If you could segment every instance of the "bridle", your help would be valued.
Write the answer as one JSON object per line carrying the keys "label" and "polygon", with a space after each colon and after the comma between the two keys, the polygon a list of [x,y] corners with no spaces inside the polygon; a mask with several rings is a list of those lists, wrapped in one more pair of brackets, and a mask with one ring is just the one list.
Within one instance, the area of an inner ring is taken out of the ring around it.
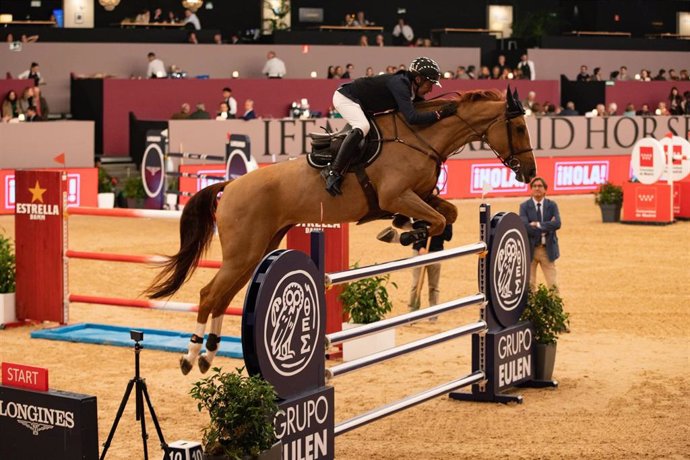
{"label": "bridle", "polygon": [[[518,155],[534,150],[530,147],[517,150],[513,147],[512,120],[525,114],[525,111],[510,111],[506,110],[505,114],[491,122],[487,128],[481,133],[476,129],[460,115],[458,113],[454,114],[471,129],[479,140],[487,145],[501,162],[516,173],[519,172],[521,164]],[[500,127],[500,123],[504,123],[506,129],[508,141],[508,145],[510,149],[509,155],[504,158],[494,147],[488,139],[488,134],[493,128]]]}

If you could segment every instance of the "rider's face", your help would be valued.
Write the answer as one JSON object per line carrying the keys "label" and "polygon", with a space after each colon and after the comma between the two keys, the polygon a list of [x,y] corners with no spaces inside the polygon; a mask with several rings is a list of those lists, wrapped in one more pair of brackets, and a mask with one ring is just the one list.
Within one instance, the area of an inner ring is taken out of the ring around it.
{"label": "rider's face", "polygon": [[417,77],[418,81],[417,90],[416,92],[417,96],[422,97],[427,94],[432,90],[433,84],[430,80],[419,77]]}

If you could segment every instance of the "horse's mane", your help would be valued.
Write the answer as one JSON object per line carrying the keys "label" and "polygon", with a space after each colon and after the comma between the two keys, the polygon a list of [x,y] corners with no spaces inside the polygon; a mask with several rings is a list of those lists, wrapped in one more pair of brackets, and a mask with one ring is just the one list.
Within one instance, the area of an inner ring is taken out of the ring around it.
{"label": "horse's mane", "polygon": [[481,90],[477,90],[462,92],[464,93],[456,92],[446,93],[416,104],[418,108],[422,109],[429,108],[434,108],[445,104],[449,102],[455,102],[459,104],[467,102],[475,102],[484,100],[491,101],[504,101],[505,99],[503,92],[495,89],[483,89]]}

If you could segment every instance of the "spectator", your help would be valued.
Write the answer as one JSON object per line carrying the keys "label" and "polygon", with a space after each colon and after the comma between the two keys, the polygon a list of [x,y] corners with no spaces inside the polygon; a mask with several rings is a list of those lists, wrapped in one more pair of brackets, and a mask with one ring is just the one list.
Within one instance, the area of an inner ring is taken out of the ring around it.
{"label": "spectator", "polygon": [[37,114],[37,110],[35,106],[29,106],[26,111],[25,116],[25,121],[28,122],[36,122],[41,121],[43,120],[41,116]]}
{"label": "spectator", "polygon": [[[441,263],[436,263],[422,267],[414,268],[412,274],[412,281],[408,306],[409,311],[415,311],[419,309],[421,305],[421,295],[420,288],[423,283],[424,272],[426,272],[428,279],[428,298],[429,306],[433,306],[438,304],[440,291],[439,286],[441,267]],[[447,224],[442,234],[413,243],[413,256],[421,255],[444,250],[444,242],[452,239],[453,233],[451,224]],[[438,187],[432,192],[434,196],[438,195]],[[434,316],[429,320],[435,320]]]}
{"label": "spectator", "polygon": [[623,112],[623,116],[628,117],[634,117],[636,114],[635,108],[634,104],[630,103],[628,103],[625,108],[625,111]]}
{"label": "spectator", "polygon": [[690,115],[690,91],[686,91],[683,95],[682,107],[684,116],[685,115]]}
{"label": "spectator", "polygon": [[668,74],[668,80],[677,81],[679,80],[679,77],[675,70],[676,69],[669,69]]}
{"label": "spectator", "polygon": [[219,108],[215,119],[218,120],[227,120],[229,117],[229,107],[227,103],[228,102],[223,101],[219,104]]}
{"label": "spectator", "polygon": [[344,78],[343,77],[344,71],[342,67],[343,66],[338,65],[337,67],[336,65],[333,74],[333,78],[338,79]]}
{"label": "spectator", "polygon": [[532,108],[536,101],[536,95],[535,91],[529,91],[525,100],[522,102],[524,107],[529,109],[532,110]]}
{"label": "spectator", "polygon": [[146,24],[150,23],[151,14],[150,11],[145,9],[146,10],[141,10],[140,13],[136,15],[134,22],[137,24]]}
{"label": "spectator", "polygon": [[227,115],[228,113],[228,118],[234,119],[237,115],[237,103],[236,99],[232,95],[232,89],[228,87],[224,87],[222,91],[223,100],[228,106]]}
{"label": "spectator", "polygon": [[40,115],[43,120],[47,119],[49,114],[49,108],[46,100],[43,96],[40,87],[34,87],[33,89],[34,97],[32,101],[37,110],[38,115]]}
{"label": "spectator", "polygon": [[600,103],[595,106],[595,116],[602,117],[604,117],[608,115],[606,110],[606,106],[605,105]]}
{"label": "spectator", "polygon": [[18,118],[19,115],[23,113],[23,111],[19,103],[19,99],[16,92],[14,90],[10,90],[5,97],[2,103],[2,118],[7,119]]}
{"label": "spectator", "polygon": [[34,35],[30,35],[22,34],[20,39],[22,43],[33,43],[38,41],[39,39],[39,35],[35,34]]}
{"label": "spectator", "polygon": [[36,106],[34,94],[34,87],[26,87],[23,92],[21,97],[18,102],[22,113],[26,113],[29,107],[33,106],[34,107]]}
{"label": "spectator", "polygon": [[347,27],[351,27],[355,26],[354,21],[355,23],[355,15],[350,13],[346,13],[344,20],[342,24],[342,25]]}
{"label": "spectator", "polygon": [[558,107],[554,104],[552,103],[549,103],[545,104],[546,109],[544,115],[547,116],[554,116],[559,115],[561,111],[560,107]]}
{"label": "spectator", "polygon": [[497,63],[494,65],[499,67],[499,71],[502,75],[504,71],[507,67],[509,70],[509,66],[506,63],[506,59],[505,55],[501,54],[499,54],[497,58]]}
{"label": "spectator", "polygon": [[149,52],[147,56],[149,62],[147,70],[147,78],[167,78],[167,73],[164,64],[162,60],[157,58],[155,53]]}
{"label": "spectator", "polygon": [[555,262],[560,256],[556,231],[561,228],[561,222],[557,204],[553,201],[546,198],[548,186],[544,179],[540,177],[535,177],[530,184],[531,198],[521,204],[519,214],[528,232],[531,249],[532,259],[530,269],[530,285],[533,290],[536,286],[537,265],[541,267],[547,287],[558,289],[557,274]]}
{"label": "spectator", "polygon": [[649,116],[653,115],[649,109],[649,108],[648,104],[642,104],[641,109],[636,112],[636,115],[641,116]]}
{"label": "spectator", "polygon": [[180,110],[179,112],[176,112],[171,115],[171,119],[177,120],[181,119],[185,119],[189,118],[191,109],[190,104],[185,102],[181,105]]}
{"label": "spectator", "polygon": [[618,107],[616,102],[611,102],[608,107],[606,114],[608,116],[616,116]]}
{"label": "spectator", "polygon": [[660,101],[658,104],[657,108],[655,111],[655,115],[660,116],[667,116],[671,114],[669,110],[665,101]]}
{"label": "spectator", "polygon": [[525,53],[520,56],[520,61],[516,67],[522,72],[522,79],[532,80],[536,80],[536,73],[535,69],[534,62],[528,59],[528,55]]}
{"label": "spectator", "polygon": [[488,67],[486,66],[481,66],[480,69],[480,73],[478,77],[479,80],[484,80],[492,78]]}
{"label": "spectator", "polygon": [[331,79],[335,78],[334,74],[335,68],[335,66],[331,65],[329,65],[327,71],[327,79]]}
{"label": "spectator", "polygon": [[367,67],[365,74],[366,77],[373,77],[375,75],[372,67]]}
{"label": "spectator", "polygon": [[211,117],[209,113],[205,110],[205,105],[202,103],[197,103],[196,106],[196,110],[192,113],[189,115],[188,119],[203,120],[207,120],[211,119]]}
{"label": "spectator", "polygon": [[341,78],[346,79],[351,79],[355,77],[353,77],[354,71],[354,66],[352,63],[348,63],[346,66],[345,72],[342,74]]}
{"label": "spectator", "polygon": [[381,47],[385,46],[384,40],[384,36],[381,34],[377,34],[375,38],[375,45],[373,46]]}
{"label": "spectator", "polygon": [[682,81],[686,81],[690,80],[690,74],[687,69],[682,69],[679,74],[679,80]]}
{"label": "spectator", "polygon": [[590,79],[592,81],[603,81],[603,77],[601,75],[601,68],[599,67],[595,67],[593,70],[593,72]]}
{"label": "spectator", "polygon": [[407,70],[407,68],[406,64],[402,63],[398,65],[398,71],[403,70]]}
{"label": "spectator", "polygon": [[422,47],[430,47],[432,46],[432,42],[430,38],[424,38],[422,41]]}
{"label": "spectator", "polygon": [[163,23],[165,20],[162,9],[159,7],[154,10],[154,12],[153,16],[150,20],[151,23]]}
{"label": "spectator", "polygon": [[364,11],[359,11],[356,13],[356,17],[354,20],[353,25],[361,27],[374,25],[374,23],[365,18],[365,14]]}
{"label": "spectator", "polygon": [[491,78],[492,80],[501,79],[502,75],[502,71],[500,66],[498,65],[494,65],[491,71]]}
{"label": "spectator", "polygon": [[616,80],[621,81],[627,81],[630,79],[627,71],[627,67],[625,66],[621,66],[619,70],[619,72],[616,78]]}
{"label": "spectator", "polygon": [[188,43],[193,44],[197,44],[199,43],[198,40],[196,33],[194,31],[190,31],[188,34],[187,41]]}
{"label": "spectator", "polygon": [[399,46],[409,46],[413,44],[414,38],[414,32],[410,25],[406,23],[405,19],[402,17],[400,17],[392,32],[393,38],[392,45]]}
{"label": "spectator", "polygon": [[244,105],[245,111],[241,118],[244,120],[249,120],[256,119],[257,117],[254,108],[254,101],[251,99],[246,99]]}
{"label": "spectator", "polygon": [[639,80],[642,81],[647,82],[651,81],[651,78],[649,70],[645,69],[642,69],[640,72]]}
{"label": "spectator", "polygon": [[476,76],[475,70],[476,72],[476,67],[473,65],[471,65],[467,67],[467,74],[469,79],[474,79],[478,78]]}
{"label": "spectator", "polygon": [[185,19],[183,22],[186,28],[192,28],[196,30],[200,30],[201,26],[200,21],[196,14],[189,9],[185,9],[184,16],[185,14]]}
{"label": "spectator", "polygon": [[581,81],[579,82],[586,81],[590,81],[591,77],[589,73],[588,72],[588,67],[585,65],[581,65],[580,70],[576,78],[576,81]]}
{"label": "spectator", "polygon": [[269,51],[267,54],[267,60],[263,68],[262,73],[270,79],[279,79],[286,75],[286,70],[285,63],[278,57],[274,51]]}
{"label": "spectator", "polygon": [[456,79],[466,80],[470,79],[470,78],[466,72],[466,70],[464,66],[458,66],[455,73],[453,78]]}
{"label": "spectator", "polygon": [[575,116],[579,115],[579,111],[575,110],[575,105],[573,101],[568,101],[565,108],[561,111],[559,115],[562,116]]}
{"label": "spectator", "polygon": [[368,37],[364,34],[362,34],[359,38],[359,43],[358,41],[359,46],[361,46],[365,47],[369,46],[368,39]]}
{"label": "spectator", "polygon": [[538,102],[534,102],[532,106],[532,115],[536,116],[540,116],[544,115],[544,110],[542,104]]}
{"label": "spectator", "polygon": [[672,115],[682,115],[684,111],[682,105],[683,98],[680,93],[677,87],[673,86],[671,90],[668,97],[669,101],[669,110]]}
{"label": "spectator", "polygon": [[45,84],[41,76],[38,62],[32,62],[29,70],[27,70],[18,75],[17,79],[33,79],[35,87],[41,84]]}
{"label": "spectator", "polygon": [[13,34],[10,31],[6,36],[5,41],[8,43],[13,43],[15,41],[14,38]]}
{"label": "spectator", "polygon": [[177,16],[174,12],[175,11],[169,11],[167,21],[169,23],[174,24],[179,22],[179,18]]}
{"label": "spectator", "polygon": [[659,70],[657,75],[653,78],[653,80],[658,81],[666,81],[666,70],[662,68],[662,69]]}
{"label": "spectator", "polygon": [[224,39],[223,41],[221,33],[215,33],[213,37],[213,43],[216,44],[224,44]]}

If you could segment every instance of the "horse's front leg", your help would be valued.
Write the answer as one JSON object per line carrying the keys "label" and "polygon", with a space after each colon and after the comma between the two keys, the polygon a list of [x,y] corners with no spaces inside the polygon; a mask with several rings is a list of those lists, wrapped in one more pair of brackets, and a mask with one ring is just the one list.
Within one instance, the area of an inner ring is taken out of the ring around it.
{"label": "horse's front leg", "polygon": [[409,216],[418,221],[426,221],[429,225],[429,234],[432,236],[441,234],[444,231],[446,223],[446,218],[411,190],[408,189],[403,192],[398,194],[381,194],[380,201],[381,208],[392,212]]}
{"label": "horse's front leg", "polygon": [[446,224],[452,224],[456,222],[458,213],[457,207],[448,201],[438,196],[434,195],[430,195],[426,200],[429,205],[440,213],[444,216],[446,220]]}

